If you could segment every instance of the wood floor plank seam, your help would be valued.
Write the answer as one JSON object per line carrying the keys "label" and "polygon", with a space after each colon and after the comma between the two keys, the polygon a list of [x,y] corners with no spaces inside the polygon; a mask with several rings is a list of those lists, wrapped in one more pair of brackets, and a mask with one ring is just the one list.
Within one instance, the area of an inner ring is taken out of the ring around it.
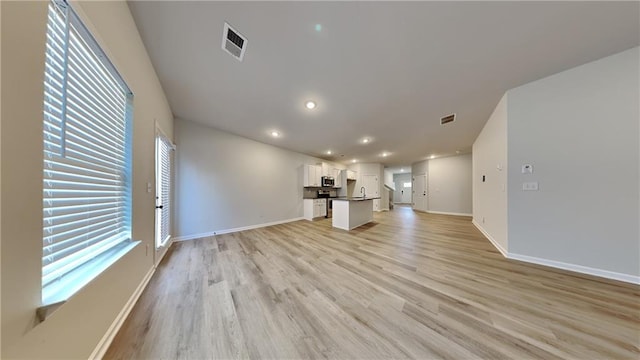
{"label": "wood floor plank seam", "polygon": [[331,220],[300,221],[175,243],[169,250],[106,353],[104,359],[589,359],[640,359],[640,286],[504,258],[471,222],[471,217],[418,213],[406,207],[396,207],[393,211],[376,213],[373,222],[352,231],[332,229]]}

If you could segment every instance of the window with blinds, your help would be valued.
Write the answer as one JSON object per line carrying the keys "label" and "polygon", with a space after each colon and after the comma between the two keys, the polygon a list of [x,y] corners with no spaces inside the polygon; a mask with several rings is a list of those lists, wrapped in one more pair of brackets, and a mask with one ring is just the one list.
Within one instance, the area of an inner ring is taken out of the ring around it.
{"label": "window with blinds", "polygon": [[156,230],[156,248],[164,246],[170,238],[170,228],[171,198],[170,194],[171,186],[171,163],[173,146],[169,140],[160,133],[156,138]]}
{"label": "window with blinds", "polygon": [[65,300],[114,262],[134,245],[131,239],[131,178],[132,94],[118,73],[68,4],[62,0],[49,3],[46,50],[44,108],[43,241],[42,272],[42,300],[45,305]]}

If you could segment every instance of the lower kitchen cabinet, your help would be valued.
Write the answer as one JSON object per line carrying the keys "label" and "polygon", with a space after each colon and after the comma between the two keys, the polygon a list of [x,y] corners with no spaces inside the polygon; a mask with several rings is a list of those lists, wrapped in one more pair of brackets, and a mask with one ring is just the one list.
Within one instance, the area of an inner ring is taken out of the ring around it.
{"label": "lower kitchen cabinet", "polygon": [[307,220],[313,220],[314,218],[326,216],[326,201],[328,200],[324,199],[303,199],[304,217]]}

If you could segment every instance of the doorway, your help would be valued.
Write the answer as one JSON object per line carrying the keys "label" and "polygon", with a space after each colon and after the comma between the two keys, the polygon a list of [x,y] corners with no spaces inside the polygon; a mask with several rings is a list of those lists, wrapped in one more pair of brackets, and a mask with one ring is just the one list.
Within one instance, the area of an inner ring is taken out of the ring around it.
{"label": "doorway", "polygon": [[159,249],[167,245],[171,237],[171,213],[172,209],[171,198],[171,186],[173,153],[174,147],[166,136],[159,131],[156,137],[156,182],[155,197],[156,201],[155,208],[155,248]]}
{"label": "doorway", "polygon": [[412,190],[413,198],[413,209],[426,212],[428,204],[427,183],[427,176],[428,175],[424,174],[413,176],[413,186]]}
{"label": "doorway", "polygon": [[410,181],[404,181],[406,182],[402,182],[402,185],[400,193],[401,195],[401,200],[400,202],[404,204],[409,204],[411,203],[412,191],[412,182]]}
{"label": "doorway", "polygon": [[402,172],[394,174],[394,182],[395,188],[393,202],[398,205],[404,204],[409,205],[412,203],[412,177],[411,173]]}

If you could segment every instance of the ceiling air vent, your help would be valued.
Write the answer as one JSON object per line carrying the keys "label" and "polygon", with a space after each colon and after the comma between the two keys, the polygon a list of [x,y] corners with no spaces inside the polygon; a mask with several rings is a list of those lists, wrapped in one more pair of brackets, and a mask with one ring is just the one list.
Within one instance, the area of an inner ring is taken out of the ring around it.
{"label": "ceiling air vent", "polygon": [[222,49],[230,54],[240,61],[242,61],[244,56],[248,41],[247,39],[225,22],[224,26],[222,42]]}
{"label": "ceiling air vent", "polygon": [[445,125],[445,124],[453,122],[455,119],[455,114],[451,114],[441,118],[440,121],[441,125]]}

